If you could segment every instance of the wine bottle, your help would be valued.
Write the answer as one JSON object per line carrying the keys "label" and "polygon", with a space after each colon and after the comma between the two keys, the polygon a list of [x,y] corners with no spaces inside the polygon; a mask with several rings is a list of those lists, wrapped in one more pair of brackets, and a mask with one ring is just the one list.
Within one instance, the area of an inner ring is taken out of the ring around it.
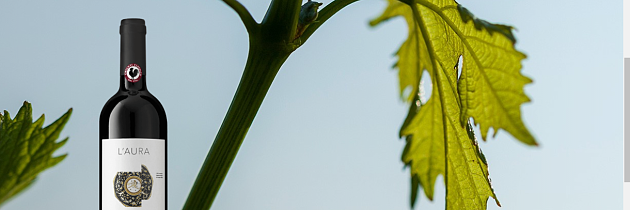
{"label": "wine bottle", "polygon": [[147,77],[145,38],[146,34],[146,28],[144,19],[122,19],[120,28],[121,42],[120,86],[118,92],[107,101],[103,108],[100,116],[99,129],[100,140],[99,147],[99,206],[101,210],[167,210],[167,121],[164,109],[160,103],[147,89],[146,81]]}

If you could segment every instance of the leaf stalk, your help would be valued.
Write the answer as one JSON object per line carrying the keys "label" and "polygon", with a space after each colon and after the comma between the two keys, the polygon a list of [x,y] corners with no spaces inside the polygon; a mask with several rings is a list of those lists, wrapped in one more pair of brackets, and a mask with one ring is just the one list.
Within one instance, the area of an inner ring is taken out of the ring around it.
{"label": "leaf stalk", "polygon": [[239,2],[235,0],[223,0],[224,4],[225,3],[233,9],[239,16],[249,34],[255,33],[255,32],[259,27],[260,26],[254,19],[247,9]]}

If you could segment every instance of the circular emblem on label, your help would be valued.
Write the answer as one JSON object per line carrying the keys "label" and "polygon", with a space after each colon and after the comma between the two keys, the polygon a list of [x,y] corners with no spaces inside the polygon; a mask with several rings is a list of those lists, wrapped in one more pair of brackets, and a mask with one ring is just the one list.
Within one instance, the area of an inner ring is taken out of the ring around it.
{"label": "circular emblem on label", "polygon": [[141,171],[127,171],[117,172],[113,182],[114,192],[114,196],[120,201],[123,206],[128,207],[142,207],[142,202],[150,199],[152,192],[153,183],[153,179],[148,169],[145,165],[141,165]]}
{"label": "circular emblem on label", "polygon": [[125,68],[125,77],[127,81],[134,83],[138,81],[139,81],[142,76],[142,71],[140,66],[134,63],[130,64]]}
{"label": "circular emblem on label", "polygon": [[142,189],[142,183],[141,179],[137,176],[131,176],[126,179],[124,186],[127,193],[134,196],[140,194]]}

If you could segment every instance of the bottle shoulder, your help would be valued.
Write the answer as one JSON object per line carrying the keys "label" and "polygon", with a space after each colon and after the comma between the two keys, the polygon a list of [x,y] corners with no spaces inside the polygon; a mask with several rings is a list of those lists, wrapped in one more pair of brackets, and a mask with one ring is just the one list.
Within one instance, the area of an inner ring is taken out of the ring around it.
{"label": "bottle shoulder", "polygon": [[165,111],[162,105],[156,97],[152,95],[149,91],[138,91],[132,94],[130,91],[119,91],[111,97],[105,104],[102,110],[101,114],[101,118],[106,117],[106,115],[110,115],[116,112],[136,113],[137,112],[151,112],[155,113],[159,115],[165,115]]}
{"label": "bottle shoulder", "polygon": [[126,91],[120,91],[112,96],[104,106],[101,112],[99,122],[99,133],[101,139],[120,138],[142,138],[163,139],[167,139],[167,123],[166,114],[160,102],[154,96],[147,92],[143,91],[138,91],[132,94]]}

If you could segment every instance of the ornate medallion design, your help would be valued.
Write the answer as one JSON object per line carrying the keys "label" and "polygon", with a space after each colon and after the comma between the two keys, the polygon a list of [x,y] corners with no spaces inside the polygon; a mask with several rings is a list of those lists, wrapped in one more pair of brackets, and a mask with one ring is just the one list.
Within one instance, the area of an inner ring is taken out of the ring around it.
{"label": "ornate medallion design", "polygon": [[148,200],[151,196],[153,181],[152,177],[150,173],[145,165],[141,165],[141,172],[118,172],[114,179],[114,190],[116,198],[126,207],[142,207],[142,200]]}

